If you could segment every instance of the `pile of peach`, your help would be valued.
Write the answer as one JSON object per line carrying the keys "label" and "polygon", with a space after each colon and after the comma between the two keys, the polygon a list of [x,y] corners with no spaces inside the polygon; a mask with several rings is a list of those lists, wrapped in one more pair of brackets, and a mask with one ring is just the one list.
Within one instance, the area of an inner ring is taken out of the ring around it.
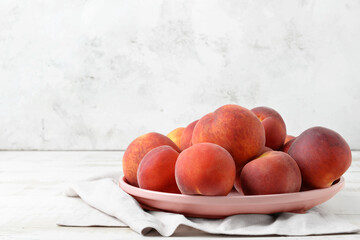
{"label": "pile of peach", "polygon": [[322,127],[315,127],[308,129],[296,137],[287,135],[285,124],[280,114],[272,108],[264,107],[258,107],[250,110],[237,105],[225,105],[191,123],[185,128],[176,128],[166,136],[158,133],[151,132],[136,138],[128,147],[123,157],[123,170],[126,181],[131,185],[150,190],[172,193],[193,194],[213,196],[217,195],[226,196],[234,187],[237,191],[247,195],[288,193],[306,190],[329,187],[344,174],[351,164],[351,152],[348,144],[339,134],[332,130]]}

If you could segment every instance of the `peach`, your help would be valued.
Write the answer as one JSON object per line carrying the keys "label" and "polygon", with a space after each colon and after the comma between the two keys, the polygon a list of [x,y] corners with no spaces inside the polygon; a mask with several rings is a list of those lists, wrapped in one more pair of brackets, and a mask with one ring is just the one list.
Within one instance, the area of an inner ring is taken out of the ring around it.
{"label": "peach", "polygon": [[182,151],[191,146],[192,144],[192,137],[193,131],[198,121],[199,120],[196,120],[189,124],[184,130],[181,137],[180,144],[180,150]]}
{"label": "peach", "polygon": [[149,190],[165,192],[174,193],[180,193],[175,180],[175,166],[179,153],[170,146],[164,145],[155,148],[149,151],[143,158],[139,165],[137,173],[137,180],[140,188]]}
{"label": "peach", "polygon": [[233,158],[227,150],[218,145],[211,143],[198,143],[200,144],[195,144],[181,152],[177,160],[175,168],[175,179],[182,194],[196,194],[212,196],[218,195],[223,196],[227,195],[233,188],[235,178],[236,168]]}
{"label": "peach", "polygon": [[281,151],[286,152],[284,153],[288,153],[288,151],[291,146],[295,140],[295,138],[294,138],[290,140],[285,143],[281,149]]}
{"label": "peach", "polygon": [[264,127],[265,131],[266,141],[265,146],[266,146],[274,150],[278,150],[279,149],[283,146],[286,136],[286,126],[284,121],[279,113],[273,109],[268,107],[266,107],[260,106],[262,107],[258,107],[251,109],[252,112],[256,114],[256,115],[260,120]]}
{"label": "peach", "polygon": [[125,151],[122,161],[123,172],[125,177],[129,184],[134,186],[138,186],[137,178],[137,174],[138,166],[145,155],[147,153],[154,148],[159,146],[166,145],[173,147],[176,151],[180,152],[179,148],[176,145],[173,141],[167,137],[161,134],[153,132],[150,132],[139,137],[132,141]]}
{"label": "peach", "polygon": [[[235,180],[234,187],[239,193],[243,194],[243,191],[241,187],[240,178],[241,170],[243,169],[237,169],[236,179]],[[256,158],[265,153],[265,152],[272,151],[274,151],[271,148],[264,146]]]}
{"label": "peach", "polygon": [[288,151],[289,155],[293,157],[301,170],[304,188],[325,188],[331,186],[334,181],[341,177],[350,166],[352,159],[351,151],[349,146],[342,136],[336,132],[330,129],[322,127],[312,127],[314,128],[307,129],[296,138]]}
{"label": "peach", "polygon": [[225,105],[219,108],[214,112],[203,116],[196,125],[193,132],[192,141],[193,144],[208,142],[214,143],[219,145],[226,149],[233,157],[238,169],[240,169],[250,160],[257,156],[261,151],[265,144],[265,133],[264,128],[256,115],[246,108],[236,105],[228,104],[230,105]]}
{"label": "peach", "polygon": [[167,135],[168,139],[169,137],[180,149],[180,142],[182,134],[185,128],[181,127],[177,128],[173,130],[169,133]]}
{"label": "peach", "polygon": [[301,187],[301,173],[296,161],[287,154],[279,151],[270,151],[263,154],[245,165],[240,174],[240,180],[241,188],[245,195],[255,195],[274,194],[298,192]]}

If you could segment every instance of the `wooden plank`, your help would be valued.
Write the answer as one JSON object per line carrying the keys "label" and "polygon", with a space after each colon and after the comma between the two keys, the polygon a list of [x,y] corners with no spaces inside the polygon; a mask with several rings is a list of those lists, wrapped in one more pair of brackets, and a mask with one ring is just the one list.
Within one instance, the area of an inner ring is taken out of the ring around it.
{"label": "wooden plank", "polygon": [[[117,239],[121,238],[128,239],[141,239],[141,236],[126,228],[84,228],[58,227],[54,224],[58,218],[70,213],[74,210],[68,206],[79,204],[83,204],[80,199],[63,197],[63,191],[71,181],[84,179],[104,172],[121,170],[121,160],[123,152],[112,152],[0,152],[0,207],[1,211],[0,226],[0,239],[62,239],[66,238],[73,239]],[[321,206],[335,213],[340,217],[360,226],[360,179],[360,152],[354,152],[353,157],[353,162],[349,170],[344,176],[346,180],[345,189]],[[177,233],[177,237],[195,236],[200,239],[205,239],[211,236],[209,235],[184,228],[184,230]],[[327,236],[326,239],[360,239],[360,234],[355,235],[341,235]],[[316,235],[306,237],[287,237],[287,239],[317,239]],[[257,237],[257,239],[267,239],[270,237]],[[222,237],[212,235],[211,237]]]}

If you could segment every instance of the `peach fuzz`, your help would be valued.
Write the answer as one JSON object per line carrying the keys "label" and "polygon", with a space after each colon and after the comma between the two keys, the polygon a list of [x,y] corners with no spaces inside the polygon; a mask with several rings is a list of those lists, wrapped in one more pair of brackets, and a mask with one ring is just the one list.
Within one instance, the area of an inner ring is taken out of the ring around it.
{"label": "peach fuzz", "polygon": [[342,136],[336,132],[330,129],[322,127],[315,127],[308,129],[299,135],[294,141],[288,151],[289,155],[293,157],[299,166],[302,174],[303,182],[303,189],[316,188],[325,188],[331,186],[333,182],[341,177],[350,166],[352,161],[352,154],[349,146]]}
{"label": "peach fuzz", "polygon": [[182,134],[185,128],[184,127],[181,127],[177,128],[173,130],[169,133],[167,135],[168,139],[169,137],[180,149],[180,142]]}
{"label": "peach fuzz", "polygon": [[139,165],[137,173],[137,177],[138,183],[140,188],[149,190],[165,192],[172,193],[180,193],[175,180],[175,166],[179,153],[169,146],[166,145],[155,148],[148,152],[143,158]]}
{"label": "peach fuzz", "polygon": [[226,149],[233,157],[238,169],[240,169],[250,160],[257,156],[263,148],[265,144],[265,133],[264,128],[256,115],[246,108],[236,105],[228,104],[230,105],[225,105],[219,108],[214,112],[206,115],[201,118],[194,128],[192,139],[193,144],[208,142],[214,143],[219,145]]}
{"label": "peach fuzz", "polygon": [[192,137],[193,131],[198,121],[199,120],[196,120],[189,124],[184,130],[181,137],[180,144],[180,150],[182,151],[191,146],[192,144]]}
{"label": "peach fuzz", "polygon": [[262,106],[261,107],[257,107],[250,110],[260,119],[260,120],[263,125],[265,130],[266,140],[265,146],[266,146],[274,150],[278,150],[279,149],[283,146],[286,136],[286,126],[284,121],[280,114],[275,110],[271,108]]}
{"label": "peach fuzz", "polygon": [[177,160],[175,168],[175,177],[178,186],[182,194],[195,194],[211,196],[225,196],[232,190],[234,183],[236,171],[236,167],[233,159],[229,152],[220,146],[212,143],[198,143],[200,144],[195,144],[181,152]]}
{"label": "peach fuzz", "polygon": [[154,148],[159,147],[157,146],[167,145],[173,148],[180,153],[180,150],[173,141],[167,137],[161,134],[153,132],[150,132],[139,137],[132,141],[125,151],[122,161],[123,172],[126,179],[128,183],[134,186],[138,186],[137,177],[137,173],[138,167],[141,161],[145,155],[147,153]]}
{"label": "peach fuzz", "polygon": [[286,153],[278,151],[269,151],[245,165],[240,174],[240,182],[242,190],[245,195],[257,195],[274,194],[298,192],[301,187],[301,172],[296,162]]}

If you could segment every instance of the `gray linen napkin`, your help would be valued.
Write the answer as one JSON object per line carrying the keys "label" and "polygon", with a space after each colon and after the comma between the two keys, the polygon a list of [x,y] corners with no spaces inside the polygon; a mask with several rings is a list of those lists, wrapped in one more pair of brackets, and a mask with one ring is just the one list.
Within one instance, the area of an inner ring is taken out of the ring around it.
{"label": "gray linen napkin", "polygon": [[179,227],[183,225],[209,233],[214,234],[239,235],[287,235],[291,236],[302,235],[312,235],[359,232],[360,228],[347,222],[324,210],[318,207],[313,208],[304,214],[288,213],[270,214],[272,215],[260,214],[241,214],[232,216],[222,219],[217,219],[191,218],[178,214],[156,211],[144,211],[139,205],[136,200],[122,190],[118,185],[118,180],[121,173],[110,173],[87,180],[74,183],[66,190],[65,195],[69,197],[79,197],[86,203],[83,210],[75,211],[74,215],[65,217],[56,223],[60,226],[110,226],[123,227],[128,226],[135,231],[143,235],[154,229],[163,236],[171,236]]}

